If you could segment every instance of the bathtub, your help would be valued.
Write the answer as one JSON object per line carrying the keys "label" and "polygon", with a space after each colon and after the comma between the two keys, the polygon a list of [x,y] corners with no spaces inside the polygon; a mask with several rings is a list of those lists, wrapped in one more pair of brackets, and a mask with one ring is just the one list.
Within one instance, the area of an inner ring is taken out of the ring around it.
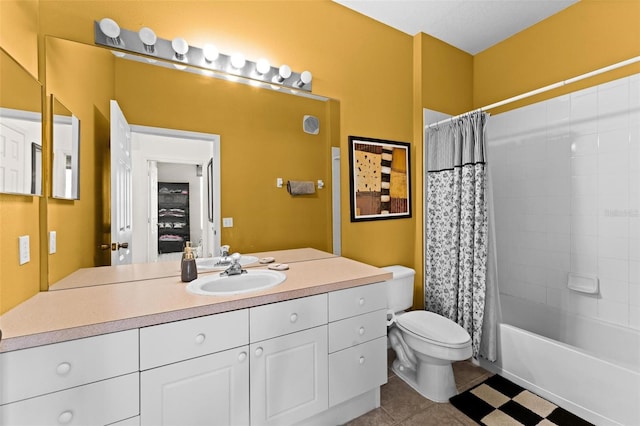
{"label": "bathtub", "polygon": [[597,425],[616,425],[635,426],[640,425],[640,331],[570,314],[544,305],[526,301],[511,296],[501,295],[502,322],[499,326],[498,360],[494,363],[481,359],[481,366],[514,382]]}

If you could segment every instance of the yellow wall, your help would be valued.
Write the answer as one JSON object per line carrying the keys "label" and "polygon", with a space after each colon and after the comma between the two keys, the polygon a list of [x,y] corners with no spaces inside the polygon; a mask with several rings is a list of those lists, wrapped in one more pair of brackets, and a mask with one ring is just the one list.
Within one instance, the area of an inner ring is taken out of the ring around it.
{"label": "yellow wall", "polygon": [[444,42],[426,34],[421,34],[422,88],[422,104],[424,108],[452,115],[456,115],[471,110],[473,106],[473,56]]}
{"label": "yellow wall", "polygon": [[115,90],[114,83],[115,57],[106,50],[64,40],[47,38],[45,42],[46,54],[46,92],[52,94],[80,119],[80,200],[48,199],[48,229],[57,232],[57,252],[49,256],[49,282],[54,283],[77,269],[106,264],[102,256],[110,254],[98,249],[103,239],[103,231],[108,222],[103,213],[102,200],[109,190],[108,180],[103,181],[103,176],[108,175],[109,157],[109,102],[114,96]]}
{"label": "yellow wall", "polygon": [[[476,55],[474,59],[474,78],[473,89],[474,109],[551,84],[558,82],[634,57],[640,55],[640,0],[582,0],[557,14]],[[631,66],[574,84],[494,110],[495,113],[557,96],[635,73],[640,72],[640,65]]]}
{"label": "yellow wall", "polygon": [[[41,198],[28,196],[0,194],[0,313],[4,312],[39,291],[40,285],[40,239],[39,214]],[[37,1],[0,1],[0,46],[12,56],[33,76],[38,76],[37,57],[37,34],[38,20]],[[18,236],[30,235],[30,262],[20,267],[18,256]],[[5,58],[3,53],[0,68],[3,80],[9,75],[8,67],[11,60]],[[2,82],[3,92],[12,90],[16,87]],[[3,95],[2,103],[6,100]]]}

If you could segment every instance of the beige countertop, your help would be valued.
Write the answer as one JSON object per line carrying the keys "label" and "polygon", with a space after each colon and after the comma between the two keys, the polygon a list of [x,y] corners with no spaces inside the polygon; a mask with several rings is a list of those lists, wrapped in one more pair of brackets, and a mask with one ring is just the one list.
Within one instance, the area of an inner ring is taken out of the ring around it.
{"label": "beige countertop", "polygon": [[[290,269],[284,272],[288,277],[282,284],[264,291],[223,297],[195,295],[185,291],[186,283],[181,282],[179,276],[174,276],[94,286],[84,286],[61,291],[41,292],[11,310],[0,316],[0,328],[2,332],[0,352],[9,351],[169,322],[234,310],[383,281],[392,277],[391,272],[349,259],[309,249],[301,249],[297,252],[266,252],[259,257],[273,256],[281,263],[286,256],[297,261],[289,261]],[[302,260],[305,255],[311,255],[312,260]],[[105,271],[101,268],[93,268],[100,270],[99,276]]]}

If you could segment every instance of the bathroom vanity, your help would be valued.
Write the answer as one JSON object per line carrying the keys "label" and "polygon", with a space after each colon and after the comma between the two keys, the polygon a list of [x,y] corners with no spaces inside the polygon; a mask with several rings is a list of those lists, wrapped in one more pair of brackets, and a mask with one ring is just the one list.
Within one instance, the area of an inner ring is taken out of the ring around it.
{"label": "bathroom vanity", "polygon": [[107,424],[132,425],[191,424],[269,425],[342,423],[379,406],[379,387],[386,382],[386,293],[383,281],[392,277],[387,271],[330,254],[290,263],[286,281],[278,286],[258,293],[217,297],[189,294],[177,276],[41,293],[0,317],[4,337],[0,344],[0,387],[0,419],[2,424]]}

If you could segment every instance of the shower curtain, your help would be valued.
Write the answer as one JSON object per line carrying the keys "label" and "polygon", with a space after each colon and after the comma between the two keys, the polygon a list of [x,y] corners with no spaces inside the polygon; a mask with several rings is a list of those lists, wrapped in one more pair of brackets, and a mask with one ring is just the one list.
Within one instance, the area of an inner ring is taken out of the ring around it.
{"label": "shower curtain", "polygon": [[489,114],[482,112],[476,112],[426,131],[426,196],[425,309],[442,315],[458,323],[471,335],[474,359],[480,355],[492,361],[496,358],[496,340],[497,327],[495,270],[488,273],[488,266],[493,266],[492,259],[488,260],[489,246],[489,226],[485,137],[485,125]]}

